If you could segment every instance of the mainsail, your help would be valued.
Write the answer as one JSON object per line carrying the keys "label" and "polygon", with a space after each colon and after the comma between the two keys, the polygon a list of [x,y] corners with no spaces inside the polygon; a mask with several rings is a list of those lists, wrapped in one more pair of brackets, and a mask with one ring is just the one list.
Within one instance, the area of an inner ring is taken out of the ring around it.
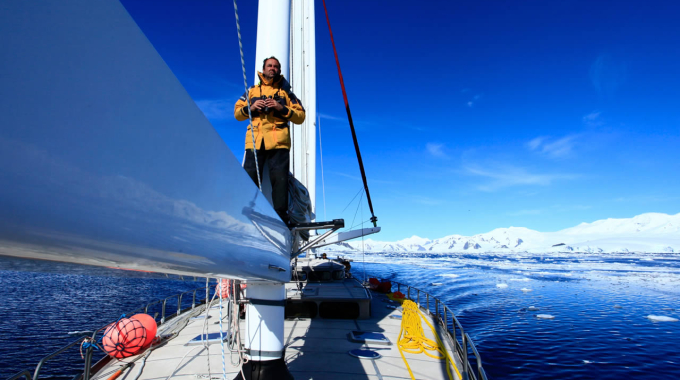
{"label": "mainsail", "polygon": [[289,281],[292,236],[247,174],[121,4],[115,0],[38,0],[4,2],[0,14],[0,118],[0,255],[53,260],[188,275]]}

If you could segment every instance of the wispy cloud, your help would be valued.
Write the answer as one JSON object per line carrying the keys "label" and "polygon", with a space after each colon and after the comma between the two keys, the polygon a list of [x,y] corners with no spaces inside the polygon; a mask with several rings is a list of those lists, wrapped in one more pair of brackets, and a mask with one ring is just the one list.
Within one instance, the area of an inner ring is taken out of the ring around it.
{"label": "wispy cloud", "polygon": [[[385,184],[394,185],[399,183],[393,180],[386,180],[380,179],[373,177],[369,177],[367,174],[367,181],[369,185],[369,189],[371,184]],[[328,174],[335,175],[336,175],[354,180],[363,183],[361,177],[357,175],[353,175],[341,172],[332,171]],[[326,176],[328,179],[328,175]]]}
{"label": "wispy cloud", "polygon": [[583,121],[585,125],[591,127],[595,127],[600,126],[604,124],[604,122],[601,117],[601,112],[597,111],[593,111],[583,117]]}
{"label": "wispy cloud", "polygon": [[482,98],[483,94],[476,94],[478,95],[474,95],[466,104],[468,107],[472,107]]}
{"label": "wispy cloud", "polygon": [[619,87],[625,83],[627,75],[627,65],[616,60],[609,54],[603,53],[598,56],[592,64],[589,71],[591,82],[598,94],[606,96],[613,95]]}
{"label": "wispy cloud", "polygon": [[229,119],[233,119],[234,111],[234,105],[237,101],[234,99],[207,99],[201,100],[195,102],[209,120],[213,122],[222,121]]}
{"label": "wispy cloud", "polygon": [[574,147],[578,135],[569,135],[558,139],[553,139],[543,136],[532,139],[525,145],[532,151],[536,151],[549,157],[554,158],[561,158],[570,155]]}
{"label": "wispy cloud", "polygon": [[325,119],[337,121],[342,121],[347,120],[347,119],[346,115],[345,117],[336,116],[324,113],[320,113],[320,112],[316,114],[320,117],[320,118]]}
{"label": "wispy cloud", "polygon": [[491,192],[505,188],[516,186],[547,186],[558,180],[573,180],[579,176],[572,174],[552,174],[532,173],[522,167],[507,166],[491,169],[471,165],[464,168],[467,174],[488,179],[488,182],[477,187],[480,191]]}
{"label": "wispy cloud", "polygon": [[336,175],[338,175],[347,178],[348,178],[359,181],[361,181],[361,178],[358,176],[356,176],[341,172],[334,171],[329,173]]}
{"label": "wispy cloud", "polygon": [[536,137],[527,143],[527,147],[528,146],[530,150],[537,150],[541,145],[546,138],[544,137]]}
{"label": "wispy cloud", "polygon": [[426,149],[428,153],[435,157],[440,158],[449,158],[449,156],[445,153],[444,148],[444,144],[436,143],[427,143],[426,145]]}

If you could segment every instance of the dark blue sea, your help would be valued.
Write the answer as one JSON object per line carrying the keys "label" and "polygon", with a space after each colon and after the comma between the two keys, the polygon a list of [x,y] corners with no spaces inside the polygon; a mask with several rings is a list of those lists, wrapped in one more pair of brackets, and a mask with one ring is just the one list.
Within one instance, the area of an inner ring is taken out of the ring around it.
{"label": "dark blue sea", "polygon": [[[482,255],[373,254],[350,256],[355,260],[352,270],[356,277],[383,277],[415,286],[445,301],[454,312],[479,349],[488,377],[494,379],[680,379],[680,322],[657,322],[647,316],[659,316],[680,319],[680,255],[578,255],[560,256]],[[146,303],[205,285],[205,279],[192,280],[142,273],[57,263],[0,258],[0,283],[6,297],[0,304],[0,380],[24,369],[33,369],[42,357],[76,339],[80,332],[99,328]],[[81,369],[83,362],[76,348],[49,363],[41,377],[67,379]],[[552,320],[539,318],[538,314],[552,316]]]}
{"label": "dark blue sea", "polygon": [[[164,275],[71,264],[0,257],[0,287],[4,294],[0,307],[0,379],[5,379],[18,372],[28,369],[32,373],[39,361],[45,356],[76,340],[84,334],[103,327],[116,320],[124,313],[129,313],[151,302],[200,287],[205,287],[205,278],[195,281],[191,278],[183,281],[176,276],[168,278]],[[70,379],[83,369],[84,361],[80,358],[79,347],[75,347],[45,363],[39,378]],[[177,311],[177,300],[168,300],[167,310]],[[183,297],[183,307],[191,305],[192,297]],[[150,314],[160,313],[159,305],[149,310]],[[206,298],[203,290],[201,299]]]}

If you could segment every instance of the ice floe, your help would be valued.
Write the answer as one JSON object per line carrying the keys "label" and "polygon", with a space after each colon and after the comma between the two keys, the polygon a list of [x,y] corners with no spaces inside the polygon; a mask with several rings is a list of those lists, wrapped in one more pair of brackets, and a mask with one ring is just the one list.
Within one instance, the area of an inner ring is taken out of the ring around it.
{"label": "ice floe", "polygon": [[507,288],[508,286],[508,285],[504,283],[503,283],[496,284],[496,287],[501,288]]}
{"label": "ice floe", "polygon": [[532,290],[533,289],[523,288],[520,290],[523,292],[531,292]]}
{"label": "ice floe", "polygon": [[431,286],[440,286],[444,284],[442,283],[435,282],[431,283]]}
{"label": "ice floe", "polygon": [[680,321],[676,318],[666,316],[648,315],[647,318],[655,322],[675,322]]}
{"label": "ice floe", "polygon": [[439,277],[443,277],[456,278],[460,276],[457,274],[453,274],[450,273],[446,274],[440,274],[436,275]]}
{"label": "ice floe", "polygon": [[540,308],[533,306],[531,306],[527,308],[527,310],[532,311],[536,311],[540,310]]}
{"label": "ice floe", "polygon": [[84,330],[80,331],[71,331],[66,334],[73,336],[71,335],[88,335],[93,333],[93,331],[89,330]]}
{"label": "ice floe", "polygon": [[537,314],[536,317],[542,319],[554,319],[555,317],[553,315],[547,314]]}

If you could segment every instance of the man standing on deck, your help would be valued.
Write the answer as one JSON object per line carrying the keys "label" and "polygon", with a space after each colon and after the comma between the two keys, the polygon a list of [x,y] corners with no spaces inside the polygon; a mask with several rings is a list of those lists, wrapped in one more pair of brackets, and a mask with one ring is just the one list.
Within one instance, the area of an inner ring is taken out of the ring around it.
{"label": "man standing on deck", "polygon": [[[300,101],[290,90],[290,86],[281,74],[281,65],[277,58],[273,56],[264,60],[262,73],[258,72],[260,83],[253,87],[236,102],[234,110],[235,118],[240,121],[249,120],[248,104],[246,96],[250,98],[250,114],[252,118],[252,123],[248,125],[245,144],[246,154],[244,168],[257,186],[258,182],[257,172],[258,170],[261,180],[265,163],[269,163],[269,172],[272,188],[273,207],[285,224],[290,225],[288,210],[288,182],[291,140],[289,130],[289,122],[296,124],[302,124],[305,119],[305,111]],[[254,149],[251,128],[254,134],[257,150]],[[257,155],[257,171],[256,167],[254,151]]]}

